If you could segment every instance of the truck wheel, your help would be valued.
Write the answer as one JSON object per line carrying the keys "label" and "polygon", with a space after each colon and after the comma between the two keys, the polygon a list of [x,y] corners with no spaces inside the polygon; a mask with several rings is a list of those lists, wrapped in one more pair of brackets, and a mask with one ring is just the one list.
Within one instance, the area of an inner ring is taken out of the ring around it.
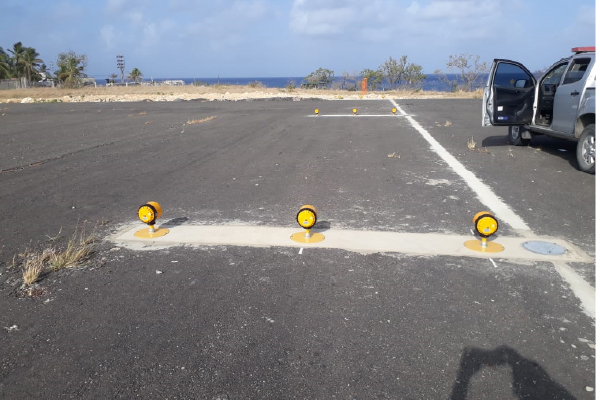
{"label": "truck wheel", "polygon": [[585,127],[579,139],[577,147],[577,159],[580,170],[589,173],[595,173],[595,124],[590,124]]}
{"label": "truck wheel", "polygon": [[522,126],[508,126],[508,140],[511,145],[516,146],[524,146],[528,145],[530,139],[523,139],[522,134],[526,129]]}

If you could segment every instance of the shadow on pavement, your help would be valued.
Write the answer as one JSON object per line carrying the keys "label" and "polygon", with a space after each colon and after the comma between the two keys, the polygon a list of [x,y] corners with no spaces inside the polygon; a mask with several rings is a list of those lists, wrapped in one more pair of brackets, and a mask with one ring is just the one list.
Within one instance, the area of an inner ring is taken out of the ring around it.
{"label": "shadow on pavement", "polygon": [[187,217],[176,217],[178,218],[169,219],[171,220],[164,222],[166,223],[161,224],[161,226],[170,227],[178,226],[182,225],[188,221],[190,219]]}
{"label": "shadow on pavement", "polygon": [[331,225],[329,221],[318,221],[312,228],[311,230],[314,232],[322,233],[330,229]]}
{"label": "shadow on pavement", "polygon": [[554,381],[540,365],[533,361],[523,357],[515,350],[507,346],[500,346],[493,350],[487,350],[468,347],[463,350],[460,365],[452,392],[449,400],[463,400],[467,399],[470,380],[478,372],[485,367],[494,367],[508,365],[512,370],[512,388],[517,399],[540,400],[549,400],[558,399],[573,400],[577,399],[558,383]]}

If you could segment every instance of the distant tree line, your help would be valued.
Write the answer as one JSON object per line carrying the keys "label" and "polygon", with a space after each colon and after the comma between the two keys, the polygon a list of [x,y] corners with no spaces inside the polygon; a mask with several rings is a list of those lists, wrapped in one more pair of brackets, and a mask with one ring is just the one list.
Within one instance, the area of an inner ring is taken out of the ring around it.
{"label": "distant tree line", "polygon": [[[78,54],[73,51],[63,52],[58,55],[54,68],[46,65],[35,48],[24,46],[21,42],[17,42],[10,48],[5,49],[0,46],[0,79],[17,79],[26,87],[32,86],[40,81],[55,80],[59,85],[70,88],[79,87],[83,85],[87,76],[85,72],[87,65],[87,56],[83,54]],[[143,76],[142,72],[137,68],[133,68],[127,78],[137,83],[140,82]]]}
{"label": "distant tree line", "polygon": [[[420,90],[426,77],[422,70],[422,66],[414,63],[409,63],[406,54],[396,59],[390,57],[375,70],[367,68],[362,70],[359,74],[344,71],[339,80],[334,82],[338,85],[337,89],[358,90],[363,79],[367,79],[367,90],[373,91],[381,89],[384,84],[390,89],[397,89]],[[480,57],[468,54],[450,55],[446,67],[447,72],[437,69],[434,73],[440,81],[445,83],[454,91],[458,90],[473,91],[480,85],[484,75],[488,69],[487,63],[480,61]],[[334,71],[324,68],[320,68],[305,77],[306,82],[301,86],[307,88],[329,88],[333,85]]]}

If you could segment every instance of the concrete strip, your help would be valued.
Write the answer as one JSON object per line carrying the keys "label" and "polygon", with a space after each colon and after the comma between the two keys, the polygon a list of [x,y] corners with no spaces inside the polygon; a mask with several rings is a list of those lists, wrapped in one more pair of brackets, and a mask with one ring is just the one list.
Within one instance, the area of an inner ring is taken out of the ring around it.
{"label": "concrete strip", "polygon": [[360,113],[355,115],[353,114],[328,114],[322,115],[324,114],[314,115],[307,115],[307,117],[313,118],[334,117],[351,117],[355,118],[360,117],[405,117],[409,116],[408,114],[404,115],[399,114],[393,115],[395,114],[360,114]]}
{"label": "concrete strip", "polygon": [[[145,228],[139,223],[116,235],[112,240],[132,248],[145,248],[156,246],[161,248],[180,245],[220,245],[262,247],[326,248],[339,249],[363,253],[400,253],[414,255],[447,256],[506,259],[515,259],[539,261],[580,262],[594,262],[587,254],[575,246],[561,239],[533,237],[500,237],[493,240],[506,248],[501,253],[487,253],[470,250],[463,245],[465,241],[472,240],[474,236],[432,233],[412,233],[375,231],[331,230],[322,231],[326,238],[323,242],[313,244],[296,242],[289,239],[292,234],[302,230],[298,228],[255,226],[235,226],[195,225],[167,226],[171,231],[165,236],[148,240],[135,237],[134,232]],[[530,252],[522,247],[523,242],[536,239],[553,242],[567,249],[565,254],[556,256],[542,255]]]}
{"label": "concrete strip", "polygon": [[447,163],[449,167],[465,181],[474,192],[481,203],[487,207],[490,212],[516,230],[521,231],[525,234],[531,234],[530,229],[523,219],[519,216],[501,199],[495,194],[491,188],[478,179],[474,173],[468,170],[435,139],[431,135],[428,131],[423,128],[417,121],[400,108],[394,100],[390,99],[390,101],[397,109],[423,137],[430,145],[433,151],[437,153],[439,157]]}

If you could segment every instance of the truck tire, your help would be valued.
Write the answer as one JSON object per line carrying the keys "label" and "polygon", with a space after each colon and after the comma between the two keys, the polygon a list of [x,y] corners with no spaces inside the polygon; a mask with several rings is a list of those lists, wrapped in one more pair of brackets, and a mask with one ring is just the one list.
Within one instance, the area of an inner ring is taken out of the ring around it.
{"label": "truck tire", "polygon": [[577,159],[580,170],[588,173],[595,174],[595,124],[590,124],[585,127],[578,141],[577,148]]}
{"label": "truck tire", "polygon": [[529,144],[529,139],[525,139],[522,137],[522,133],[527,130],[522,126],[508,126],[508,140],[511,145],[516,146],[525,146]]}

